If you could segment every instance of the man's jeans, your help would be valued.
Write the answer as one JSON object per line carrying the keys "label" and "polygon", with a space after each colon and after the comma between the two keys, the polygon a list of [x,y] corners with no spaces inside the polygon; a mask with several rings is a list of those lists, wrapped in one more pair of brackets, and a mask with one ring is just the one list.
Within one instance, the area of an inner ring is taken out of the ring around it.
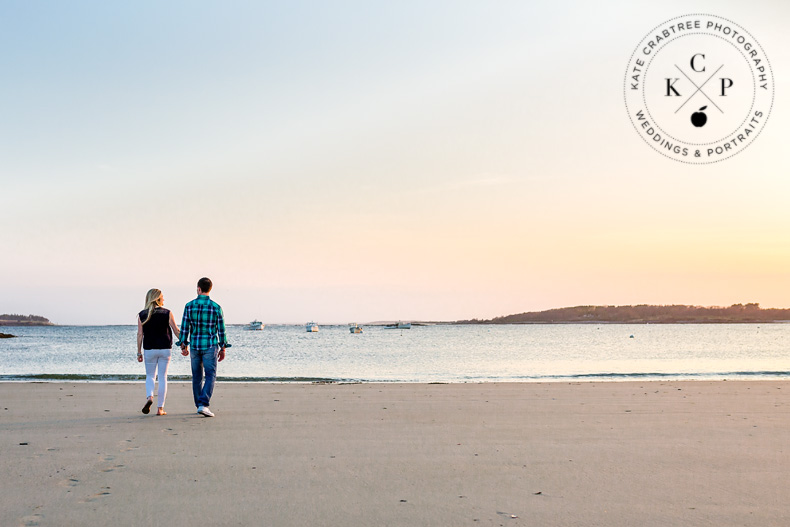
{"label": "man's jeans", "polygon": [[[216,375],[218,352],[217,348],[205,350],[192,350],[191,354],[192,380],[193,394],[196,407],[205,406],[209,406],[215,383]],[[203,383],[204,373],[205,369],[205,383]]]}

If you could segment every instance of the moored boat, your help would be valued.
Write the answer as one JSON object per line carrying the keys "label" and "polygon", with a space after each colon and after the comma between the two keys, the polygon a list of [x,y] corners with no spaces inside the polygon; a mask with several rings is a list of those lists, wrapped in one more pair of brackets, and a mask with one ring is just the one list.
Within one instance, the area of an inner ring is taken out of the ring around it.
{"label": "moored boat", "polygon": [[249,323],[249,325],[244,329],[251,330],[262,330],[264,326],[264,324],[256,319],[256,320],[253,321]]}
{"label": "moored boat", "polygon": [[386,329],[411,329],[411,325],[412,326],[410,322],[406,322],[398,321],[398,323],[385,326]]}

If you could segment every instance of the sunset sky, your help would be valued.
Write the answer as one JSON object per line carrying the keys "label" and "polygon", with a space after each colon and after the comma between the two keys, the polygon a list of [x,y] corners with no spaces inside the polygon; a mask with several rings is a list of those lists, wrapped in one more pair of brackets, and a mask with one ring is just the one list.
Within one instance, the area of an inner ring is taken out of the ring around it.
{"label": "sunset sky", "polygon": [[[0,313],[41,314],[60,324],[132,324],[149,288],[159,287],[178,316],[202,275],[214,279],[212,298],[222,304],[229,322],[336,323],[407,319],[452,320],[587,304],[678,304],[717,305],[757,301],[764,307],[790,307],[790,114],[786,98],[790,86],[789,3],[780,1],[623,1],[481,2],[477,1],[331,2],[194,1],[74,2],[8,0],[0,3],[0,276]],[[671,18],[699,11],[731,19],[752,32],[769,58],[776,82],[774,107],[763,133],[747,150],[723,162],[705,166],[685,165],[656,154],[634,131],[623,104],[623,78],[633,49],[653,27]]]}

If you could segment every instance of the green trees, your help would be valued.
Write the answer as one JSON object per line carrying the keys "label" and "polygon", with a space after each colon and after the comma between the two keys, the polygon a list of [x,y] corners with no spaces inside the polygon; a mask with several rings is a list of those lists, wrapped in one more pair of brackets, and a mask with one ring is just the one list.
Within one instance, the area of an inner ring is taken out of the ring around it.
{"label": "green trees", "polygon": [[526,323],[571,323],[594,322],[637,323],[722,323],[765,322],[790,320],[790,309],[761,309],[758,302],[757,303],[735,304],[729,307],[706,307],[683,305],[643,305],[611,306],[579,306],[555,309],[537,312],[529,312],[498,317],[488,320],[475,320],[458,321],[462,323],[501,324]]}
{"label": "green trees", "polygon": [[0,325],[51,325],[51,322],[46,318],[41,316],[35,315],[4,314],[3,314],[0,317]]}

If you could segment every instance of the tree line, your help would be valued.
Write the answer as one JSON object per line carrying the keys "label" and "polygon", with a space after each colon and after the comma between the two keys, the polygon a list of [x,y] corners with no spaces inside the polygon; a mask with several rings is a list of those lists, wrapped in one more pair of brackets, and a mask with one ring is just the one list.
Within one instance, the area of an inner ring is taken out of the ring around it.
{"label": "tree line", "polygon": [[46,318],[41,316],[35,315],[4,314],[3,314],[0,317],[0,325],[51,325],[51,322]]}
{"label": "tree line", "polygon": [[552,309],[544,311],[515,314],[487,319],[475,319],[460,321],[456,323],[478,324],[558,323],[608,322],[623,323],[748,323],[781,321],[790,320],[790,309],[760,308],[759,303],[748,303],[746,304],[735,304],[728,307],[707,307],[684,305],[638,305],[616,306],[581,306]]}

